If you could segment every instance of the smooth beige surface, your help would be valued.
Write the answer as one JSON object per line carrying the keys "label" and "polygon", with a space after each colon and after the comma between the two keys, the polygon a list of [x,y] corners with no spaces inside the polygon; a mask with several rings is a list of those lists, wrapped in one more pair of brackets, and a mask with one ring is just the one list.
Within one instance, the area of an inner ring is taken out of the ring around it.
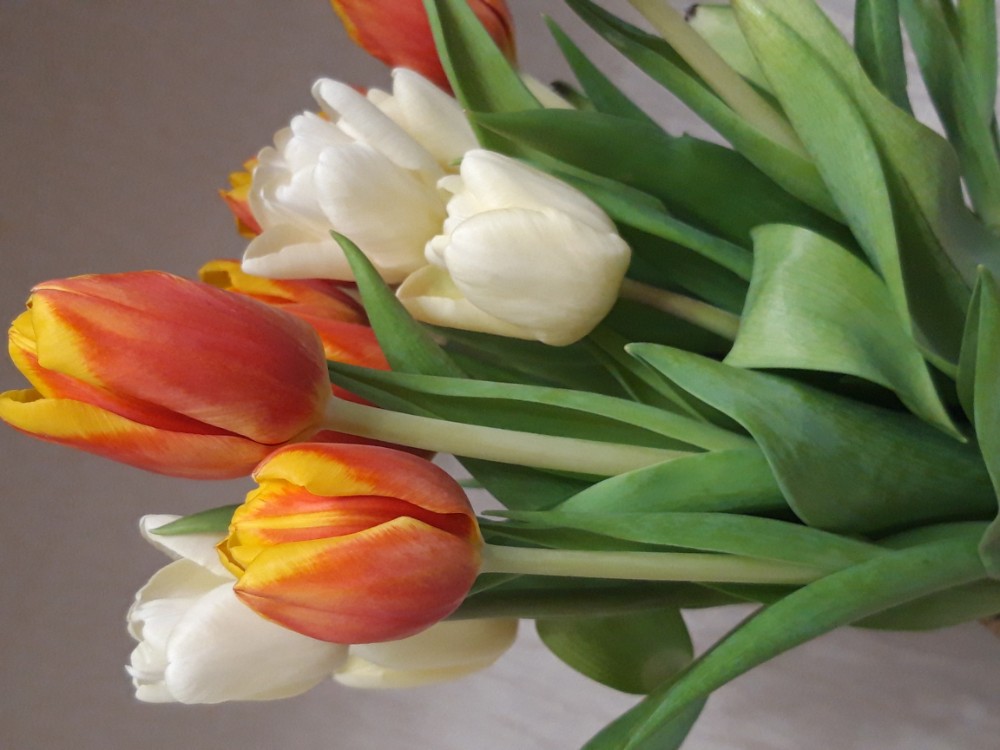
{"label": "smooth beige surface", "polygon": [[[323,0],[294,1],[0,0],[0,317],[14,318],[33,282],[66,275],[157,267],[189,276],[208,258],[238,255],[243,246],[214,191],[295,112],[309,106],[308,85],[321,74],[368,86],[386,81],[385,71],[349,43]],[[136,533],[136,521],[144,512],[187,512],[239,500],[249,482],[199,483],[159,477],[30,439],[2,427],[0,461],[4,489],[0,533],[0,747],[15,750],[101,750],[118,746],[160,750],[207,748],[342,750],[397,747],[436,750],[567,749],[576,747],[634,700],[596,685],[561,665],[539,645],[528,622],[516,648],[491,670],[463,682],[406,692],[366,693],[325,684],[305,696],[281,703],[208,707],[152,706],[135,703],[123,666],[133,645],[124,630],[124,615],[133,593],[163,561]],[[774,661],[716,694],[686,747],[696,750],[993,750],[999,738],[1000,643],[974,625],[928,635],[840,631]],[[568,19],[559,2],[512,2],[519,21],[523,65],[543,79],[562,74],[553,45],[535,18],[540,11]],[[646,91],[646,103],[676,131],[684,121],[677,108],[610,53],[598,54],[631,91]],[[698,612],[689,617],[699,645],[705,647],[746,611]],[[0,366],[2,388],[22,387],[6,360]],[[592,50],[602,49],[587,33],[578,34]],[[833,2],[842,17],[850,3]]]}

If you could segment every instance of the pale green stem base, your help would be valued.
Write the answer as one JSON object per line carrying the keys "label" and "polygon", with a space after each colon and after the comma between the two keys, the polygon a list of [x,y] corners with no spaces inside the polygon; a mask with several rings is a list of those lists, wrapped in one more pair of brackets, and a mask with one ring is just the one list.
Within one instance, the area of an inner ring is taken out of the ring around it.
{"label": "pale green stem base", "polygon": [[585,551],[543,549],[484,545],[480,573],[495,573],[656,581],[764,584],[806,584],[824,575],[816,569],[792,564],[731,555],[704,553]]}
{"label": "pale green stem base", "polygon": [[731,341],[735,340],[739,327],[740,317],[696,299],[680,294],[648,285],[629,279],[625,279],[620,290],[620,297],[640,303],[691,323]]}
{"label": "pale green stem base", "polygon": [[612,476],[689,455],[684,452],[522,432],[409,415],[334,398],[329,405],[321,428],[419,449],[536,468],[600,476]]}

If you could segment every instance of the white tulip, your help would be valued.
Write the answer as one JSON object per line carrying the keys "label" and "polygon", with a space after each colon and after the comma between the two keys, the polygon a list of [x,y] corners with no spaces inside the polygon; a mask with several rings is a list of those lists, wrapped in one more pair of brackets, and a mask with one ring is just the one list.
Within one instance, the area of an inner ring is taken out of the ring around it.
{"label": "white tulip", "polygon": [[517,619],[450,620],[442,622],[414,636],[396,641],[351,646],[348,660],[334,675],[334,679],[344,685],[359,688],[403,688],[455,679],[490,666],[513,644],[517,633]]}
{"label": "white tulip", "polygon": [[138,641],[127,670],[133,679],[137,699],[148,702],[213,703],[225,701],[279,699],[302,693],[330,677],[346,661],[348,647],[319,641],[294,632],[263,619],[239,601],[233,591],[234,577],[220,564],[213,545],[220,540],[212,535],[154,536],[148,532],[177,518],[177,516],[144,516],[140,528],[146,540],[177,559],[153,575],[137,595],[127,617],[130,634]]}
{"label": "white tulip", "polygon": [[308,112],[292,119],[290,127],[276,133],[274,146],[260,152],[249,195],[250,209],[264,231],[249,244],[242,265],[247,273],[272,278],[325,278],[349,280],[353,277],[344,255],[330,235],[331,229],[350,237],[368,257],[388,283],[397,283],[424,263],[424,244],[439,231],[446,214],[445,199],[435,184],[465,152],[477,145],[471,129],[456,101],[415,72],[399,68],[393,72],[393,93],[372,90],[365,96],[345,84],[324,78],[314,85],[313,94],[328,119]]}
{"label": "white tulip", "polygon": [[604,212],[574,187],[515,160],[486,150],[471,150],[462,159],[460,174],[442,177],[438,185],[451,194],[442,233],[429,240],[425,250],[428,265],[414,271],[397,290],[397,296],[416,319],[433,324],[561,345],[571,344],[589,333],[607,314],[615,302],[630,259],[630,250]]}

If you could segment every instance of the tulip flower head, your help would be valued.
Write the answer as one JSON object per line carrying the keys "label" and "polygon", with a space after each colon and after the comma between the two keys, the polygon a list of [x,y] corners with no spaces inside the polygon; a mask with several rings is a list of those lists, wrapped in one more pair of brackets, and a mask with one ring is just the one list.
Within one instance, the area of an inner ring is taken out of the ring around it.
{"label": "tulip flower head", "polygon": [[157,271],[85,276],[43,283],[34,288],[26,310],[13,323],[8,336],[11,358],[34,388],[0,394],[0,419],[41,439],[72,446],[152,471],[194,478],[227,478],[244,475],[276,446],[311,436],[318,428],[331,393],[322,346],[315,332],[303,322],[252,299]]}
{"label": "tulip flower head", "polygon": [[630,251],[603,210],[574,188],[514,159],[484,150],[472,150],[462,159],[460,175],[445,176],[438,185],[452,194],[442,232],[429,241],[425,252],[430,264],[416,271],[397,289],[397,296],[416,319],[432,324],[539,341],[554,345],[569,345],[586,335],[604,318],[615,302],[630,259]]}
{"label": "tulip flower head", "polygon": [[219,190],[220,195],[230,210],[236,222],[236,228],[241,236],[251,239],[261,233],[261,228],[252,214],[248,201],[249,192],[252,182],[252,172],[256,165],[256,159],[251,159],[244,163],[244,171],[232,172],[229,176],[230,186],[229,190]]}
{"label": "tulip flower head", "polygon": [[327,642],[354,644],[396,640],[421,632],[453,612],[463,600],[478,573],[482,543],[475,517],[463,490],[447,473],[425,460],[404,452],[373,446],[312,443],[289,446],[273,453],[256,469],[253,476],[260,485],[234,514],[228,538],[218,546],[224,565],[239,579],[234,590],[243,602],[263,616],[292,630]]}
{"label": "tulip flower head", "polygon": [[316,83],[312,90],[326,117],[307,112],[294,118],[289,127],[275,135],[275,146],[261,151],[248,198],[251,211],[263,230],[247,247],[242,268],[252,275],[278,279],[317,278],[351,280],[353,276],[343,252],[330,235],[331,229],[350,237],[363,250],[386,281],[395,284],[424,263],[423,250],[427,241],[439,232],[446,213],[445,204],[436,181],[452,169],[451,164],[477,142],[457,102],[414,71],[396,69],[393,76],[393,94],[371,89],[366,97],[348,85],[324,78]]}
{"label": "tulip flower head", "polygon": [[[371,55],[391,66],[412,69],[448,91],[449,83],[437,54],[427,15],[421,0],[332,0],[332,4],[353,40]],[[469,0],[470,6],[503,53],[513,62],[515,58],[515,49],[512,18],[504,0]]]}

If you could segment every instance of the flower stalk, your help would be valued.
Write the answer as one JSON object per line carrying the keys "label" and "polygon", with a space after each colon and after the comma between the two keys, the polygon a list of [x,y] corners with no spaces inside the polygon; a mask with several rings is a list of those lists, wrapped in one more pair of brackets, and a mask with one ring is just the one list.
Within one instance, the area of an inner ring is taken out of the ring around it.
{"label": "flower stalk", "polygon": [[805,584],[820,578],[824,573],[814,568],[776,561],[732,555],[708,553],[625,551],[585,551],[487,545],[483,546],[480,573],[495,573],[655,581],[762,584]]}
{"label": "flower stalk", "polygon": [[619,297],[640,303],[686,321],[731,341],[735,340],[738,331],[740,319],[738,316],[694,298],[674,292],[662,289],[625,278],[620,289]]}
{"label": "flower stalk", "polygon": [[419,449],[536,468],[603,476],[612,476],[688,455],[687,452],[530,433],[405,414],[335,399],[328,406],[323,427],[339,432]]}

